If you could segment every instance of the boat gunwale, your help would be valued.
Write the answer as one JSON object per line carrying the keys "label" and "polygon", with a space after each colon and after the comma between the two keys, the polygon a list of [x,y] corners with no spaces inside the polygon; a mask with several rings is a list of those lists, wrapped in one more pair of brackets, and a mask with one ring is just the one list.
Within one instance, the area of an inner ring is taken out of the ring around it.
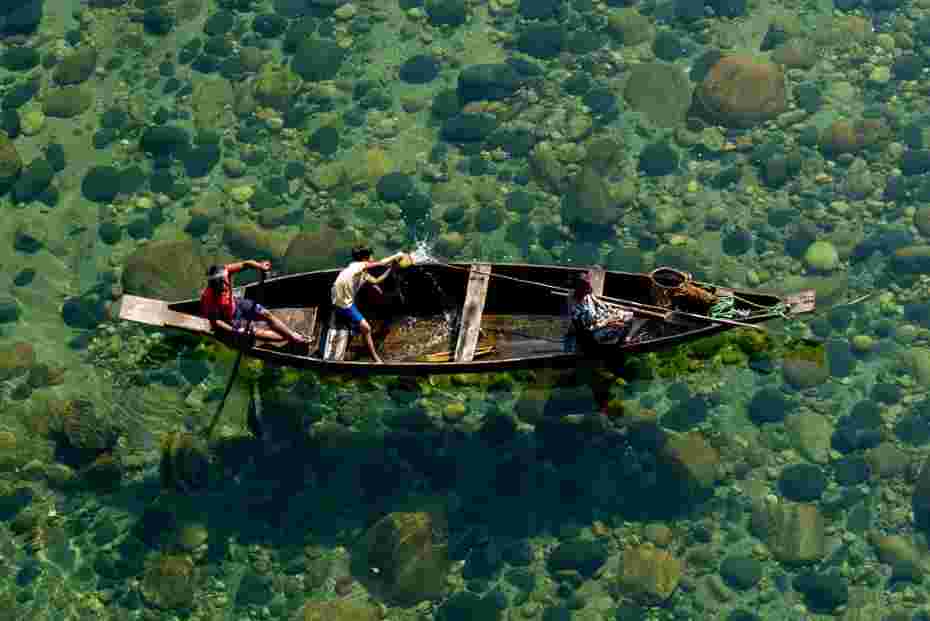
{"label": "boat gunwale", "polygon": [[[513,369],[570,366],[586,360],[603,361],[618,361],[627,356],[655,351],[726,331],[733,327],[708,318],[704,324],[680,333],[622,345],[611,356],[586,356],[579,352],[556,352],[496,359],[477,359],[465,362],[388,361],[380,364],[369,360],[346,361],[326,360],[320,357],[298,354],[270,347],[256,346],[246,352],[254,357],[282,365],[303,368],[328,373],[354,375],[421,375],[451,373],[504,371]],[[489,263],[493,270],[500,268],[506,271],[524,269],[564,277],[588,271],[591,267],[581,266],[540,265],[521,263]],[[753,298],[753,302],[773,306],[784,301],[786,297],[773,292],[737,289],[709,283],[699,284]],[[342,268],[332,268],[277,276],[264,280],[264,286],[306,280],[311,277],[335,276]],[[182,309],[200,301],[196,298],[171,302],[161,301],[168,310],[193,316],[201,316]],[[233,340],[207,330],[168,325],[164,327],[204,334],[234,348]],[[782,317],[779,312],[767,312],[742,319],[745,323],[756,324]],[[605,270],[607,277],[623,277],[635,280],[646,278],[647,273]],[[468,269],[478,261],[446,264],[427,264],[422,267]],[[244,295],[254,291],[262,283],[254,282],[236,288],[237,294]],[[269,309],[294,307],[284,302],[267,305]],[[566,289],[543,283],[539,283],[551,289]]]}

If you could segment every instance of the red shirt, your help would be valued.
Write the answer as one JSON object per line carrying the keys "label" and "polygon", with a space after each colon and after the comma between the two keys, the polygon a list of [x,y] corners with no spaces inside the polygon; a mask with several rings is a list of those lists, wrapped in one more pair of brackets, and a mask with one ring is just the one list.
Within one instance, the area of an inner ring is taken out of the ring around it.
{"label": "red shirt", "polygon": [[230,276],[240,270],[231,266],[225,266],[227,273],[225,280],[225,287],[221,293],[217,294],[215,290],[208,285],[202,292],[201,297],[201,311],[203,316],[211,320],[222,320],[230,323],[233,319],[235,308]]}

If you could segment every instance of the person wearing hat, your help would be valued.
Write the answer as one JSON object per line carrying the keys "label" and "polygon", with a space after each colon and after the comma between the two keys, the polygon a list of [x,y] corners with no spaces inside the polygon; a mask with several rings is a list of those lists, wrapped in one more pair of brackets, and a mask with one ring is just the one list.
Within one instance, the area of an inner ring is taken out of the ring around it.
{"label": "person wearing hat", "polygon": [[626,309],[608,304],[594,295],[589,274],[585,273],[576,277],[570,302],[570,315],[579,343],[583,349],[592,345],[611,345],[622,343],[628,335],[633,313]]}
{"label": "person wearing hat", "polygon": [[379,260],[372,260],[372,250],[365,246],[356,246],[351,253],[352,261],[338,275],[331,289],[333,309],[338,320],[352,328],[353,332],[361,333],[365,340],[370,354],[377,363],[382,362],[375,348],[370,325],[357,308],[355,298],[362,286],[367,283],[376,287],[387,278],[391,271],[390,266],[384,273],[377,277],[372,276],[369,272],[372,268],[388,266],[396,262],[410,259],[406,253],[400,252]]}
{"label": "person wearing hat", "polygon": [[207,286],[201,293],[201,313],[208,319],[213,330],[224,330],[234,333],[243,333],[250,323],[258,320],[266,322],[267,326],[252,329],[256,338],[272,341],[288,341],[305,346],[309,339],[292,330],[260,304],[252,300],[233,295],[231,276],[247,267],[266,272],[271,269],[270,261],[246,261],[210,266],[207,275]]}

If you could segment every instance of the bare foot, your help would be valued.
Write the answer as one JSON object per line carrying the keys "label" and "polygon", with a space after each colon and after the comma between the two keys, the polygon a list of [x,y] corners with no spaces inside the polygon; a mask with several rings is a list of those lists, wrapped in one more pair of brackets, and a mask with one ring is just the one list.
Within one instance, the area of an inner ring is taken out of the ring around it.
{"label": "bare foot", "polygon": [[383,360],[379,357],[375,356],[374,361],[378,364],[383,364]]}

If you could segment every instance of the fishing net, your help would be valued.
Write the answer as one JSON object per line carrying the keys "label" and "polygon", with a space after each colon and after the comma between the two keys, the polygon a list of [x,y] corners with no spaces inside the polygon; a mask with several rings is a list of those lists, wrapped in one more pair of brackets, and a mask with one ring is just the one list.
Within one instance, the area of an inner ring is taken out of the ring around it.
{"label": "fishing net", "polygon": [[718,303],[720,297],[694,282],[692,274],[666,267],[661,267],[652,271],[649,276],[652,282],[652,292],[656,305],[667,308],[674,308],[704,311]]}

